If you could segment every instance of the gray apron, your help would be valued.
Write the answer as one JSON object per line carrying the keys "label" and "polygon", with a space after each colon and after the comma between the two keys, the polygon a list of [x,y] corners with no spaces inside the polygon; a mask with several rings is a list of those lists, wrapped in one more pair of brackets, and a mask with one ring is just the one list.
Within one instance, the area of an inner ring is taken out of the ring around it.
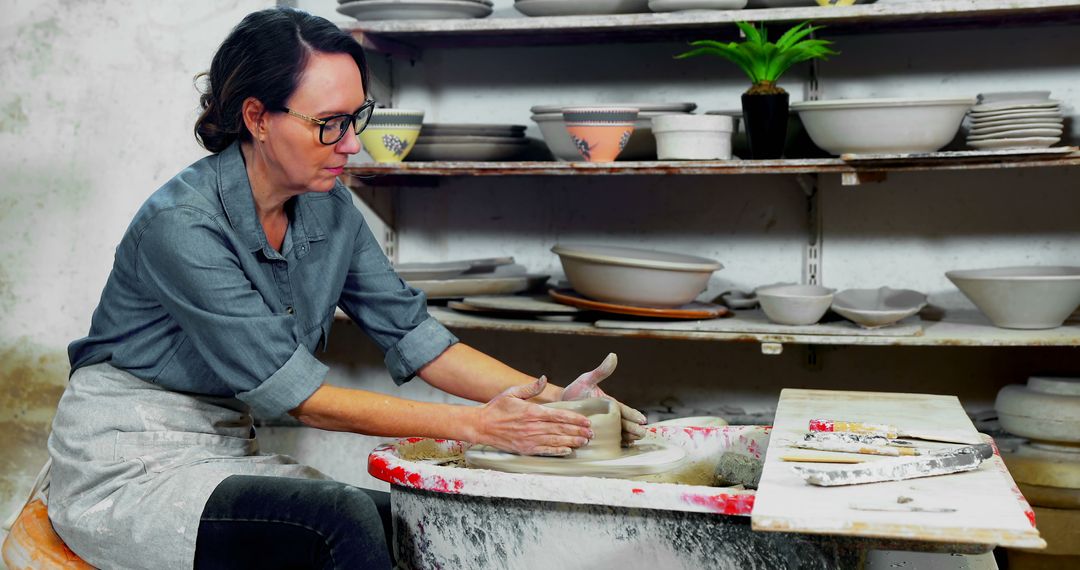
{"label": "gray apron", "polygon": [[233,474],[323,479],[327,476],[284,455],[260,455],[248,407],[237,399],[194,395],[166,390],[105,363],[80,368],[73,374],[59,404],[48,443],[53,466],[48,491],[48,511],[55,530],[72,549],[91,565],[106,568],[192,568],[200,517],[207,500],[220,482]]}

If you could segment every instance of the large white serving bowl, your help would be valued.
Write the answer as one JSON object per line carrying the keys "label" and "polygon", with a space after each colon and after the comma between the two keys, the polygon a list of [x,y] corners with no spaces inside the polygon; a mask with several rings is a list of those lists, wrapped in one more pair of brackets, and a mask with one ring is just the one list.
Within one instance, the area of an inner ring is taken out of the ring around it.
{"label": "large white serving bowl", "polygon": [[814,143],[828,152],[837,155],[849,153],[909,153],[932,152],[939,150],[954,138],[966,113],[977,101],[973,98],[931,99],[894,98],[890,99],[859,99],[798,102],[791,104],[791,109],[798,112],[804,126]]}
{"label": "large white serving bowl", "polygon": [[830,288],[814,285],[780,285],[760,288],[756,291],[758,300],[767,317],[776,324],[802,326],[816,324],[827,311],[832,303],[835,290]]}
{"label": "large white serving bowl", "polygon": [[884,287],[874,289],[846,289],[835,294],[831,307],[833,311],[865,328],[875,328],[891,325],[917,313],[927,304],[927,296],[917,291]]}
{"label": "large white serving bowl", "polygon": [[1046,329],[1059,327],[1080,304],[1080,266],[1019,266],[998,268],[950,271],[945,274],[997,327],[1016,329]]}
{"label": "large white serving bowl", "polygon": [[711,273],[723,268],[723,264],[711,259],[675,253],[624,247],[596,245],[568,245],[558,244],[550,250],[559,256],[566,276],[574,290],[585,296],[596,300],[622,304],[667,308],[682,306],[691,302],[706,289]]}

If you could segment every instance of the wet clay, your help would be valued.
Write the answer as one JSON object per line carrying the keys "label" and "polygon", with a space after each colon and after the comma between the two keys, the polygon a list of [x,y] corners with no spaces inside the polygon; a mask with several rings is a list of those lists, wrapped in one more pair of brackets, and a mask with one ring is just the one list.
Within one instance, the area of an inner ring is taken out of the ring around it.
{"label": "wet clay", "polygon": [[470,467],[510,472],[563,475],[584,475],[606,477],[629,477],[661,473],[678,467],[686,460],[686,451],[678,447],[652,443],[639,443],[627,448],[621,447],[622,431],[621,417],[618,406],[610,400],[598,398],[550,403],[545,406],[578,412],[590,419],[594,436],[589,443],[576,449],[570,455],[557,457],[545,456],[526,456],[503,452],[487,446],[479,445],[470,448],[465,454],[466,463]]}

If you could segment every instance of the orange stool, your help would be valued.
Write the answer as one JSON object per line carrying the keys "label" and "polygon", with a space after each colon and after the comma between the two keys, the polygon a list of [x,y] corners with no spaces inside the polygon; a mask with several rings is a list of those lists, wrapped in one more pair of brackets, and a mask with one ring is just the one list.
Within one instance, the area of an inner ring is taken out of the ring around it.
{"label": "orange stool", "polygon": [[93,567],[86,563],[64,544],[63,540],[56,534],[48,518],[47,507],[40,499],[34,499],[25,506],[17,518],[2,546],[2,557],[10,570],[93,570]]}

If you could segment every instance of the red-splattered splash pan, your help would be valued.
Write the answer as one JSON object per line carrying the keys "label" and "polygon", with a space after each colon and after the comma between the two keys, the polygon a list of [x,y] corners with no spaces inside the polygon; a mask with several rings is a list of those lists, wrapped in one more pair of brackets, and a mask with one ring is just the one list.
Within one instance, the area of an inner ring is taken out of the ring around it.
{"label": "red-splattered splash pan", "polygon": [[369,455],[369,474],[397,486],[428,491],[486,497],[547,501],[554,499],[558,502],[749,516],[754,500],[754,491],[749,489],[723,488],[701,484],[672,484],[671,481],[694,483],[712,481],[719,459],[726,453],[733,453],[760,462],[768,443],[771,428],[762,426],[729,426],[725,427],[651,427],[646,441],[660,441],[681,447],[689,453],[686,462],[673,472],[630,479],[616,479],[508,473],[446,465],[461,458],[466,445],[456,441],[411,438],[378,447]]}

